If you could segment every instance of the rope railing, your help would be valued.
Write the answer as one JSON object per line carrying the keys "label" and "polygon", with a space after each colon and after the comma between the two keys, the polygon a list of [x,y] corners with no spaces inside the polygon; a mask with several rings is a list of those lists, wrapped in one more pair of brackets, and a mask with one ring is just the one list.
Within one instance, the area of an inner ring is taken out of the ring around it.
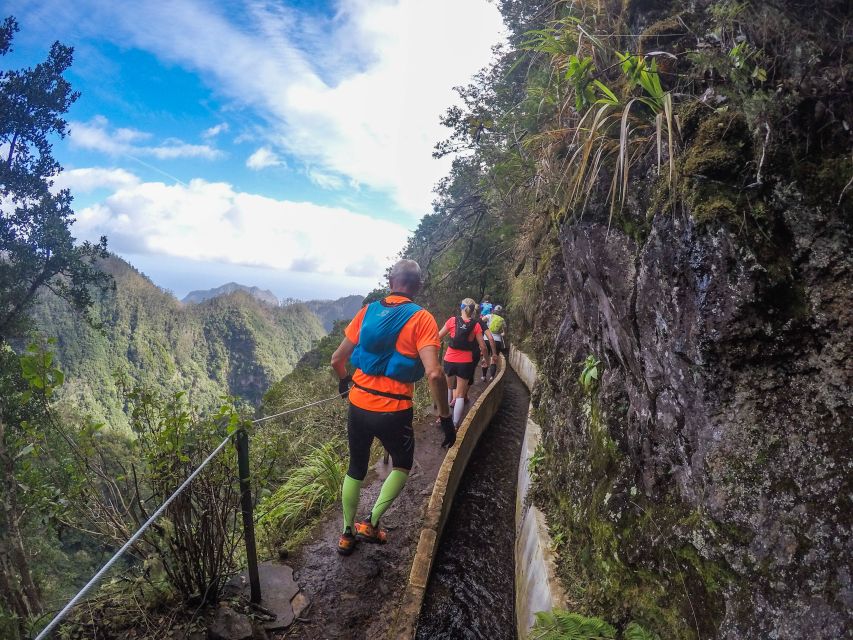
{"label": "rope railing", "polygon": [[[67,615],[92,588],[96,586],[107,572],[142,535],[165,511],[168,507],[191,483],[208,464],[219,454],[232,439],[236,439],[238,458],[238,469],[241,493],[241,506],[244,528],[244,538],[246,544],[251,596],[250,600],[254,603],[260,602],[260,589],[255,545],[248,463],[248,435],[242,427],[224,438],[219,444],[205,459],[179,486],[148,519],[55,616],[45,628],[36,636],[35,640],[45,640]],[[253,420],[250,424],[257,424],[290,414],[340,398],[342,394],[332,396],[274,414]]]}

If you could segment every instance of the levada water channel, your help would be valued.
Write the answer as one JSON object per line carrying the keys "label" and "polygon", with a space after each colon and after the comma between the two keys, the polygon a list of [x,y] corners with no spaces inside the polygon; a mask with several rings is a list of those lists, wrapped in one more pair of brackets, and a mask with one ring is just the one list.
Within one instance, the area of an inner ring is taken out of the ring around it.
{"label": "levada water channel", "polygon": [[416,637],[420,640],[460,639],[512,640],[516,638],[514,607],[514,580],[515,506],[518,466],[529,401],[527,389],[513,371],[507,370],[505,377],[503,399],[500,407],[473,452],[455,497],[433,566],[418,624]]}

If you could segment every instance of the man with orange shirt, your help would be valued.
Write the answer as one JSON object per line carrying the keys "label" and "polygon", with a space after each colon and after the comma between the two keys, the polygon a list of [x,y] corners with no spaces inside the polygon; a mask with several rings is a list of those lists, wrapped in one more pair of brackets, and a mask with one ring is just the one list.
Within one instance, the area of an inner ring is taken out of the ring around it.
{"label": "man with orange shirt", "polygon": [[[411,300],[421,288],[421,269],[414,260],[401,260],[392,268],[389,278],[391,295],[362,308],[345,330],[345,337],[331,358],[331,364],[339,379],[339,389],[342,395],[348,393],[350,403],[348,418],[349,467],[343,483],[342,496],[344,527],[338,546],[339,554],[348,555],[355,549],[356,539],[376,543],[386,543],[386,532],[378,527],[379,519],[404,488],[414,457],[413,409],[412,396],[415,382],[426,375],[433,400],[438,408],[445,439],[442,446],[449,447],[455,443],[455,432],[447,401],[447,388],[438,355],[440,346],[437,324],[433,316]],[[374,438],[378,438],[392,458],[393,469],[384,482],[369,518],[354,523],[361,485],[367,472],[370,450]],[[346,364],[349,358],[356,368],[352,376],[347,375]]]}

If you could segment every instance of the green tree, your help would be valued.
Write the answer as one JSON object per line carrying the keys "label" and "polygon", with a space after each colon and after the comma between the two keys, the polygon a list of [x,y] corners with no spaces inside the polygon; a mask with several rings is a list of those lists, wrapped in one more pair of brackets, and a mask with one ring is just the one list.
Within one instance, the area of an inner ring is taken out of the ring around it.
{"label": "green tree", "polygon": [[[31,68],[3,71],[0,75],[0,201],[0,342],[4,342],[21,329],[28,309],[40,289],[49,289],[82,311],[92,304],[91,285],[107,286],[108,276],[95,267],[95,260],[106,256],[106,238],[102,237],[97,244],[86,242],[76,245],[70,229],[74,219],[71,207],[72,196],[68,190],[52,191],[53,179],[63,169],[52,155],[52,136],[65,137],[68,122],[62,117],[79,95],[62,75],[72,63],[73,49],[55,41],[45,61]],[[12,16],[0,23],[0,57],[9,54],[18,25]]]}
{"label": "green tree", "polygon": [[[63,375],[54,365],[53,354],[35,343],[20,357],[6,345],[0,345],[0,596],[8,612],[14,618],[17,631],[22,632],[28,620],[43,612],[43,592],[33,574],[32,564],[35,551],[44,541],[43,536],[31,536],[33,526],[49,524],[65,511],[65,496],[74,480],[70,467],[65,462],[72,436],[61,429],[51,413],[50,401],[56,389],[63,381]],[[0,625],[0,631],[15,632]]]}

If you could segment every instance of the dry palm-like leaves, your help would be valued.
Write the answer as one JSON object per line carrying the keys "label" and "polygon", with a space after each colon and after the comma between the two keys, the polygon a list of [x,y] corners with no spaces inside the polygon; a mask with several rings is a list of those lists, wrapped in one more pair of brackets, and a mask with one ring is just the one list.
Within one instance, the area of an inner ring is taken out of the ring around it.
{"label": "dry palm-like leaves", "polygon": [[[656,150],[658,170],[660,176],[665,155],[668,161],[667,179],[671,185],[676,180],[675,161],[677,122],[674,116],[672,94],[662,90],[654,55],[649,64],[646,57],[606,50],[606,46],[577,20],[561,20],[547,29],[534,32],[527,44],[529,50],[547,55],[557,81],[552,85],[561,97],[555,120],[560,124],[528,137],[524,144],[536,160],[541,179],[538,185],[548,185],[548,195],[559,222],[569,214],[582,214],[604,170],[612,176],[606,199],[610,206],[610,219],[622,208],[627,196],[632,167]],[[628,78],[627,97],[621,99],[599,79],[603,73],[618,66]],[[619,61],[596,73],[592,57],[580,58],[591,42],[597,57],[615,58]],[[561,84],[563,79],[569,80],[573,87],[567,92]],[[642,89],[642,95],[629,96],[634,88]],[[578,53],[569,51],[573,44]]]}

